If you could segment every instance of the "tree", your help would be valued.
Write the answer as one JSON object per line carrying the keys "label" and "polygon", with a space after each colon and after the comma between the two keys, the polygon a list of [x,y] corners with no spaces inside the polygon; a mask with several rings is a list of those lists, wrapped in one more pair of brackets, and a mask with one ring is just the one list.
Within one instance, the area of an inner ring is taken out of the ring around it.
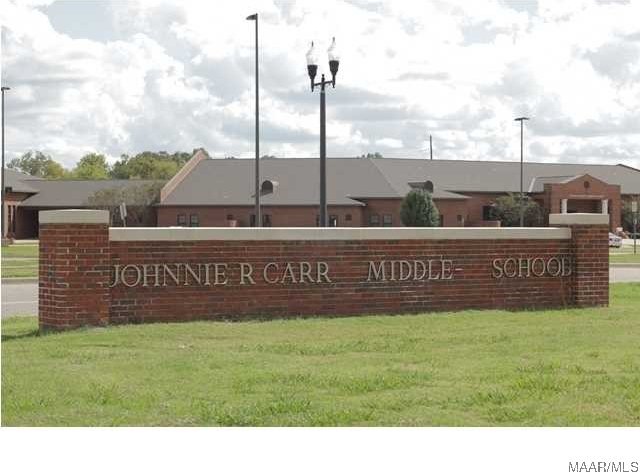
{"label": "tree", "polygon": [[[494,205],[491,210],[492,218],[501,221],[501,225],[507,227],[515,227],[520,225],[520,194],[509,194],[506,196],[502,196],[497,198]],[[542,226],[544,217],[543,211],[540,205],[528,196],[525,196],[523,201],[524,207],[524,226]]]}
{"label": "tree", "polygon": [[105,156],[101,154],[92,153],[83,156],[77,164],[73,171],[73,177],[80,179],[99,180],[109,178],[109,167],[107,162]]}
{"label": "tree", "polygon": [[160,191],[165,182],[154,182],[150,183],[141,183],[137,185],[127,184],[97,191],[87,199],[87,205],[93,208],[108,210],[110,214],[110,226],[122,226],[122,221],[119,211],[120,204],[124,202],[127,207],[127,222],[137,225],[142,225],[149,226],[154,225],[153,218],[153,205],[159,201]]}
{"label": "tree", "polygon": [[146,151],[138,154],[132,157],[126,154],[121,155],[120,160],[115,163],[112,168],[110,174],[112,178],[123,179],[162,179],[167,180],[174,176],[198,149],[194,149],[192,154],[184,152],[177,152],[173,154],[169,154],[163,151],[159,152],[152,152]]}
{"label": "tree", "polygon": [[49,156],[39,151],[29,151],[20,157],[12,159],[6,167],[17,170],[33,176],[51,179],[57,179],[64,178],[67,172],[60,164],[56,162]]}
{"label": "tree", "polygon": [[414,189],[409,192],[402,201],[400,214],[402,223],[406,226],[415,227],[435,227],[439,226],[440,220],[440,215],[430,193],[420,189]]}
{"label": "tree", "polygon": [[51,159],[45,164],[44,173],[43,177],[47,179],[63,179],[68,177],[69,173],[64,167],[57,162]]}
{"label": "tree", "polygon": [[130,173],[128,167],[128,163],[130,156],[126,154],[122,154],[119,160],[114,163],[111,169],[110,174],[111,179],[130,179]]}
{"label": "tree", "polygon": [[371,153],[363,154],[359,157],[361,158],[364,158],[379,159],[384,157],[381,153],[377,152],[373,153],[373,154]]}

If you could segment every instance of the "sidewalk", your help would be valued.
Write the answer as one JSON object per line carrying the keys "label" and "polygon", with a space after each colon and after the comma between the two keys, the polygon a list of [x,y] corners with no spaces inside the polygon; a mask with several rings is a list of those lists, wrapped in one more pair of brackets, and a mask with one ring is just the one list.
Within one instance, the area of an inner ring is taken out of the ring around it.
{"label": "sidewalk", "polygon": [[28,283],[38,283],[38,278],[36,277],[11,277],[9,278],[2,278],[0,283],[3,285],[19,284]]}

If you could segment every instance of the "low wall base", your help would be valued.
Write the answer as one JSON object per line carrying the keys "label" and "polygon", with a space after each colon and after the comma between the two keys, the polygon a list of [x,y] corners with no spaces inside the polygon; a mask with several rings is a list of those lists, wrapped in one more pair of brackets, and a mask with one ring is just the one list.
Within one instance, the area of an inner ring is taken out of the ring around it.
{"label": "low wall base", "polygon": [[331,317],[370,314],[396,314],[469,309],[523,309],[608,305],[608,226],[592,219],[580,220],[580,215],[562,215],[573,219],[558,221],[559,228],[356,228],[310,229],[274,228],[162,228],[108,229],[106,213],[66,211],[41,212],[40,328],[61,330],[89,325],[206,320],[236,320],[323,316]]}

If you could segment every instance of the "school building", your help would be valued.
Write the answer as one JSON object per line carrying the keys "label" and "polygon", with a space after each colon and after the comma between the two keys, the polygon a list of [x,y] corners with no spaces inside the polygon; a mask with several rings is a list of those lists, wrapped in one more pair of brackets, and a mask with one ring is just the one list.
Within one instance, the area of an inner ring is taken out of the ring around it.
{"label": "school building", "polygon": [[[499,222],[491,220],[491,208],[497,197],[520,191],[520,162],[409,159],[387,158],[376,159],[348,158],[328,158],[327,163],[327,196],[330,225],[341,227],[401,226],[400,209],[402,199],[411,189],[420,188],[430,191],[441,215],[441,226],[451,227],[474,226],[498,226]],[[254,159],[211,159],[199,150],[184,167],[163,187],[151,221],[126,221],[131,226],[160,226],[249,227],[255,225],[254,198]],[[539,203],[545,213],[608,213],[610,230],[622,227],[621,204],[640,196],[640,170],[624,165],[529,163],[524,164],[524,187],[526,194]],[[5,236],[20,239],[38,237],[38,211],[48,209],[90,208],[89,199],[95,192],[107,188],[141,185],[149,181],[129,180],[44,180],[6,169]],[[319,159],[295,158],[270,158],[261,160],[262,226],[287,227],[314,227],[319,222]]]}

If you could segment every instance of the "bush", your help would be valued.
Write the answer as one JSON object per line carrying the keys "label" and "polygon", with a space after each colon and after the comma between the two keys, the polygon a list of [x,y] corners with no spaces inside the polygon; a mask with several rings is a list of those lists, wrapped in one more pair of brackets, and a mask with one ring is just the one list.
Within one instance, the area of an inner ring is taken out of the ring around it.
{"label": "bush", "polygon": [[[501,221],[501,226],[510,227],[516,227],[520,225],[520,194],[510,194],[497,198],[491,213],[492,219]],[[524,226],[542,226],[544,222],[544,214],[540,205],[529,197],[525,196],[523,201],[524,207]]]}
{"label": "bush", "polygon": [[440,214],[432,198],[431,194],[423,190],[411,190],[402,201],[400,214],[402,223],[406,226],[413,227],[435,227],[439,226],[440,220]]}

